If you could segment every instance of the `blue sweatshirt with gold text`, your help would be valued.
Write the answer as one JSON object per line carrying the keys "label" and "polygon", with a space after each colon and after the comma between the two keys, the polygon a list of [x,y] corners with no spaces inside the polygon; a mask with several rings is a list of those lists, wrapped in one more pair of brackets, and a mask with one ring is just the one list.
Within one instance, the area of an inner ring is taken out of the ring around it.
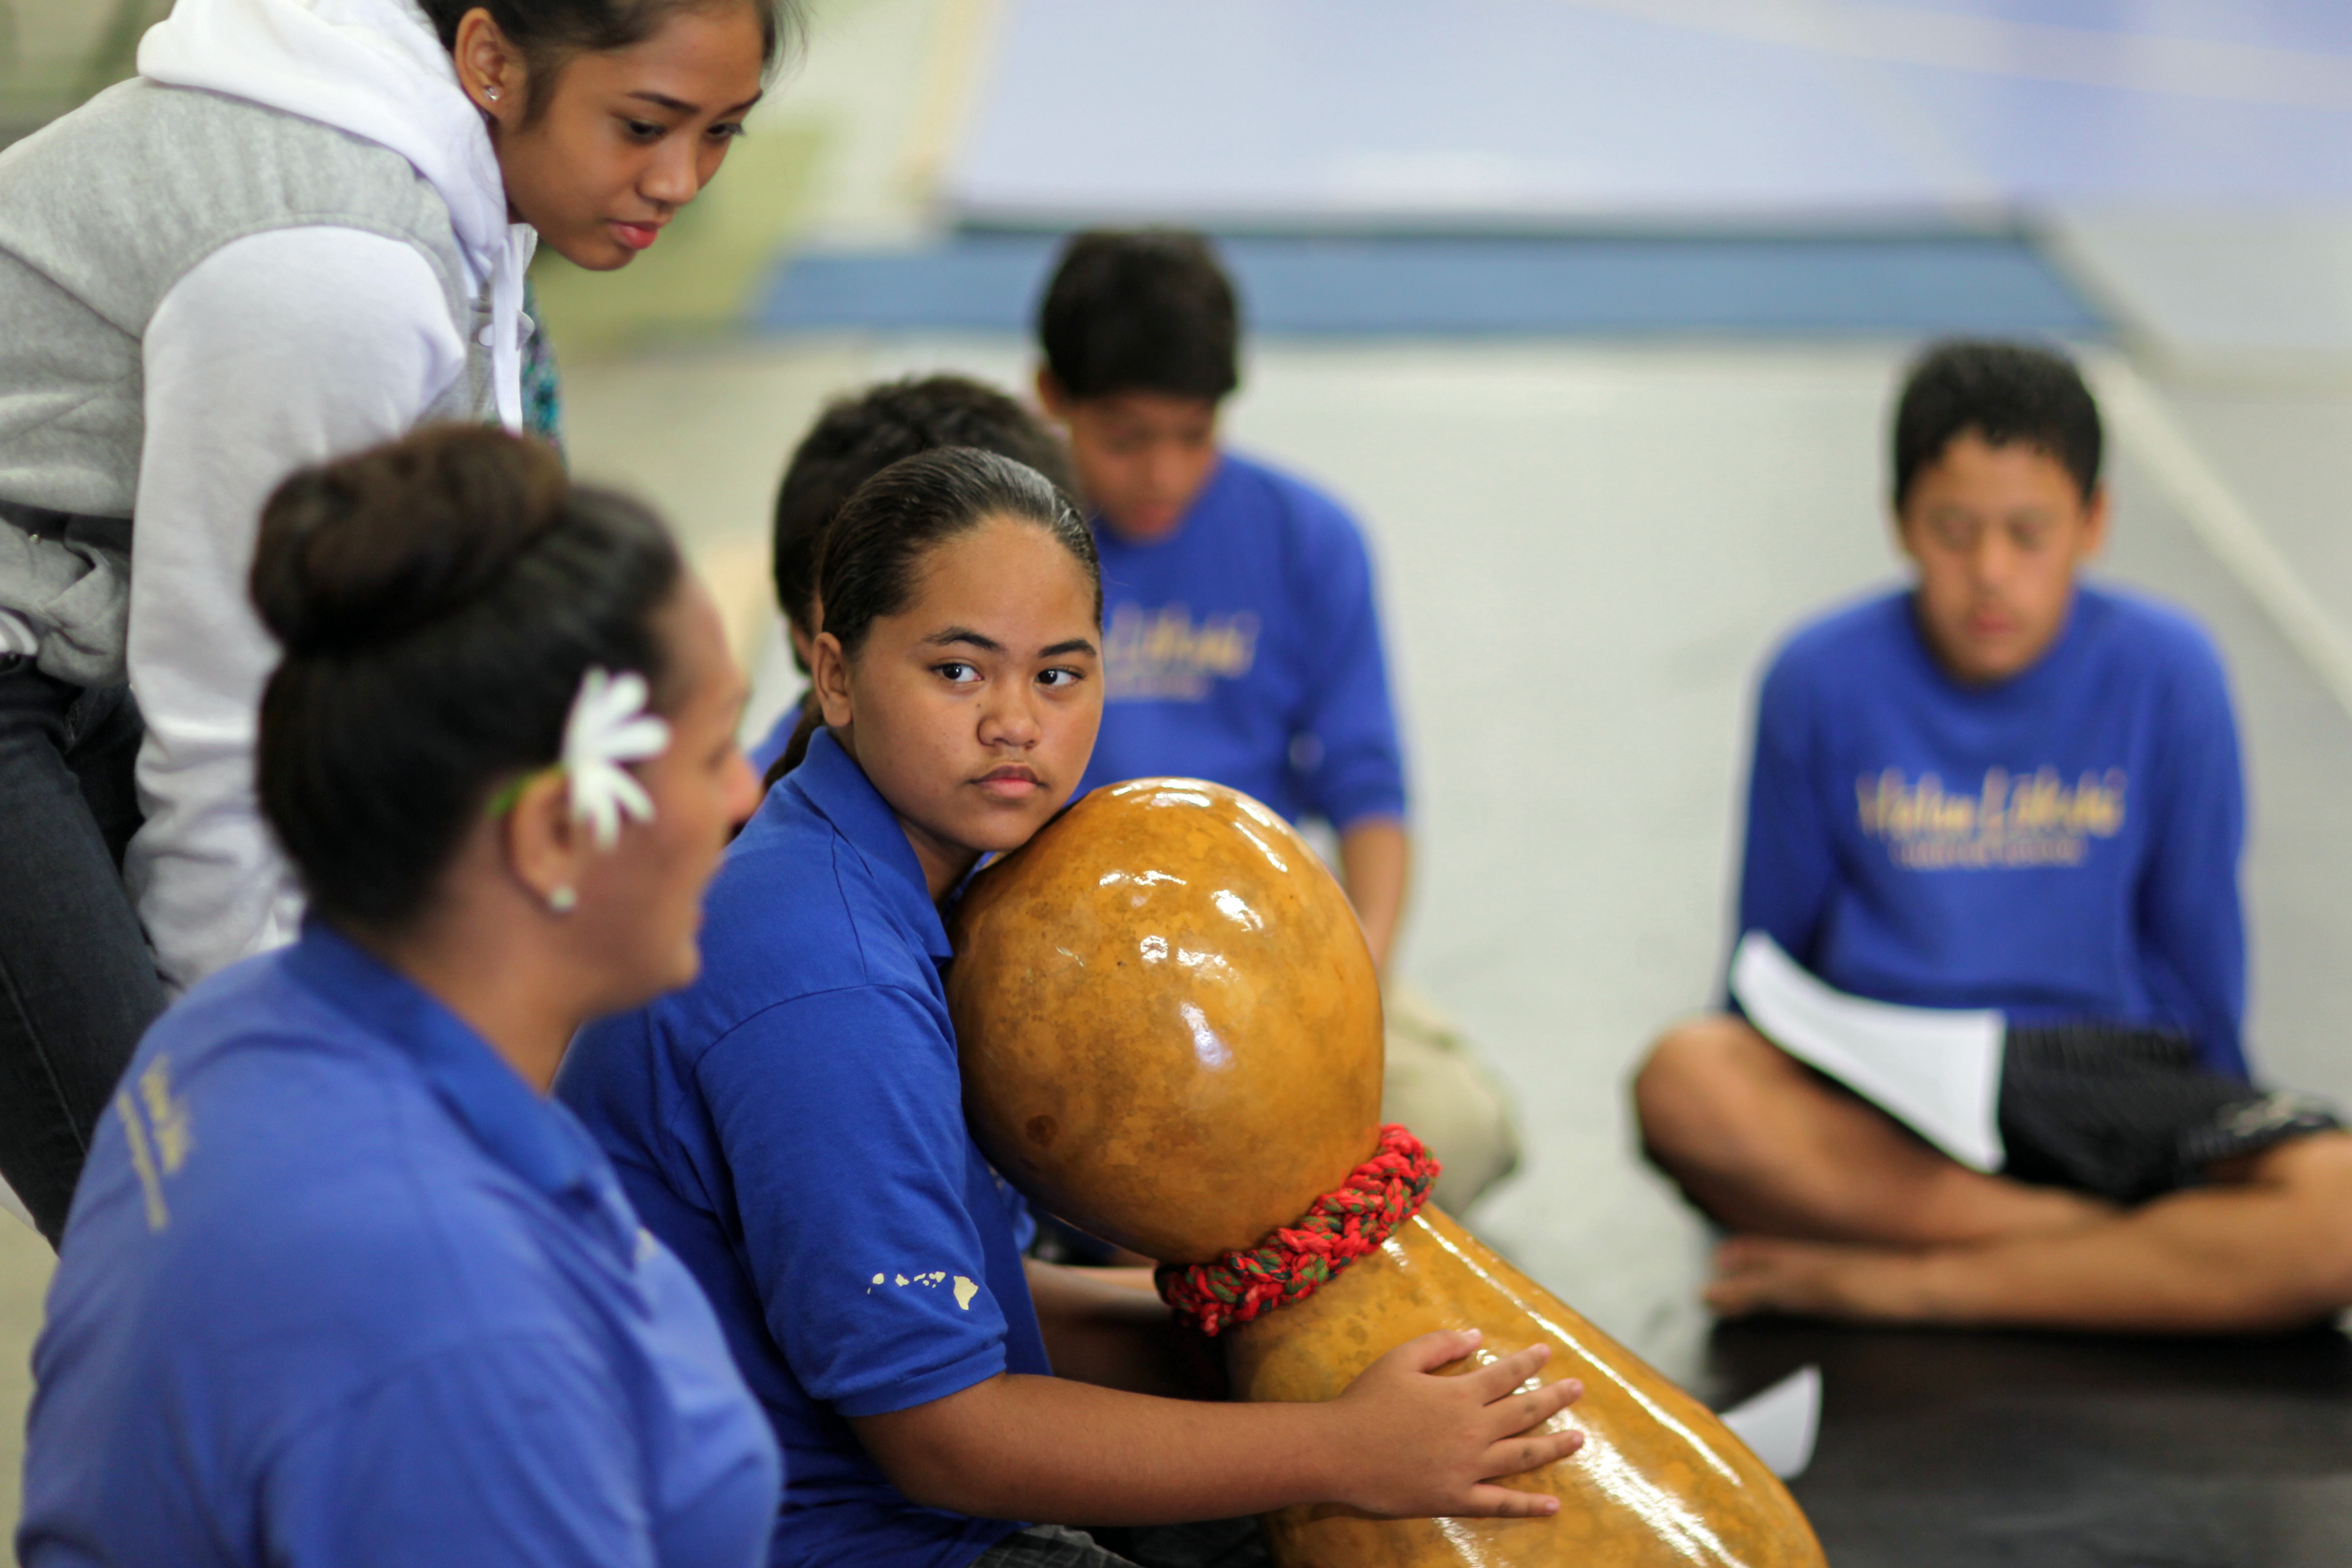
{"label": "blue sweatshirt with gold text", "polygon": [[2166,1028],[2193,1038],[2208,1068],[2241,1079],[2248,1074],[2241,1039],[2247,966],[2238,875],[2245,808],[2234,720],[2224,672],[2206,635],[2182,613],[2133,595],[2082,585],[2057,643],[2023,674],[1988,687],[1962,686],[1937,666],[1916,625],[1909,592],[1893,593],[1829,615],[1791,636],[1769,668],[1759,694],[1739,902],[1741,930],[1764,931],[1829,985],[1864,997],[1923,1007],[1996,1007],[2021,1024],[2090,1020]]}

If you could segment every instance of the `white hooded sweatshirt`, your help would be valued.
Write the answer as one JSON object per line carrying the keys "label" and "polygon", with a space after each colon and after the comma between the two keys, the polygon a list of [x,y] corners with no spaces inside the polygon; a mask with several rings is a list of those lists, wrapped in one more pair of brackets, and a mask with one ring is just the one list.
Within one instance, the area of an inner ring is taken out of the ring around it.
{"label": "white hooded sweatshirt", "polygon": [[[297,885],[257,813],[253,776],[258,696],[278,654],[248,602],[247,586],[260,506],[289,470],[401,436],[465,370],[465,347],[431,268],[410,245],[360,229],[320,226],[267,231],[223,246],[165,294],[143,341],[145,430],[134,513],[128,664],[148,732],[136,768],[146,822],[130,848],[126,876],[165,981],[179,990],[233,961],[292,939],[302,907]],[[520,427],[523,279],[536,235],[509,220],[500,172],[481,115],[458,87],[452,62],[415,0],[184,0],[142,39],[139,72],[157,83],[211,89],[326,123],[399,152],[442,195],[477,285],[489,284],[496,404],[507,426]]]}

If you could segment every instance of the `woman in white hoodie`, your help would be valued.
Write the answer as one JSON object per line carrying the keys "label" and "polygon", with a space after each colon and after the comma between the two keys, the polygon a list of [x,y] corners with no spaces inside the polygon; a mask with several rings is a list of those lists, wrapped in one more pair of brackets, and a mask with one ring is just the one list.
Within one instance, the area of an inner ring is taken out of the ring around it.
{"label": "woman in white hoodie", "polygon": [[184,0],[142,42],[137,76],[0,155],[0,1171],[55,1240],[94,1125],[141,1032],[171,996],[217,968],[293,937],[301,900],[254,805],[256,702],[277,653],[245,592],[260,503],[288,471],[443,418],[522,425],[523,274],[538,242],[590,269],[625,266],[713,175],[782,47],[793,0]]}

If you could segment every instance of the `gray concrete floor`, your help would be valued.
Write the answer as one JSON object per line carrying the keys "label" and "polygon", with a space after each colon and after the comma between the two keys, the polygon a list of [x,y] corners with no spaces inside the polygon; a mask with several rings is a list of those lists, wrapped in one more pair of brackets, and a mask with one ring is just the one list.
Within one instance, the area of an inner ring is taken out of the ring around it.
{"label": "gray concrete floor", "polygon": [[[1378,554],[1416,784],[1420,872],[1403,961],[1407,973],[1456,1016],[1517,1092],[1528,1131],[1528,1168],[1470,1216],[1475,1226],[1599,1322],[1679,1375],[1693,1370],[1705,1321],[1695,1302],[1706,1238],[1696,1220],[1634,1157],[1622,1086],[1646,1039],[1675,1015],[1706,1005],[1718,984],[1750,686],[1759,659],[1786,627],[1824,605],[1893,579],[1879,450],[1896,347],[1265,346],[1229,426],[1235,442],[1319,479],[1360,510]],[[2256,824],[2248,873],[2255,955],[2254,1050],[2280,1079],[2352,1099],[2352,1057],[2338,1035],[2340,954],[2352,949],[2341,781],[2352,775],[2352,724],[2199,538],[2126,440],[2115,471],[2120,510],[2110,574],[2185,603],[2216,633],[2238,686]],[[747,656],[766,636],[764,514],[782,458],[823,397],[886,373],[951,365],[1018,384],[1027,356],[1009,340],[758,346],[568,366],[572,448],[583,474],[626,482],[668,511],[728,606]],[[2322,414],[2290,397],[2287,410],[2183,407],[2186,419],[2292,554],[2338,547],[2329,529],[2352,482],[2332,472],[2348,449]],[[0,1521],[13,1521],[25,1364],[48,1258],[31,1233],[0,1223]],[[2352,578],[2328,602],[2352,613]],[[2334,569],[2312,553],[2315,583]]]}
{"label": "gray concrete floor", "polygon": [[0,1215],[0,1550],[14,1561],[7,1541],[18,1518],[24,1419],[31,1394],[29,1350],[40,1321],[41,1307],[54,1260],[47,1244],[30,1227]]}
{"label": "gray concrete floor", "polygon": [[2264,531],[2340,626],[2352,628],[2352,360],[2337,360],[2329,374],[2294,380],[2177,375],[2163,381],[2165,396],[2197,445],[2260,521]]}

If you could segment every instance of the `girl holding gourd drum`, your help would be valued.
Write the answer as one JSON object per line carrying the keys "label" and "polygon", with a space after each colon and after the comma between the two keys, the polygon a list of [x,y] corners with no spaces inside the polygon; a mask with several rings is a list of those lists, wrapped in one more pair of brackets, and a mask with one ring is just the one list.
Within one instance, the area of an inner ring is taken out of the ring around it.
{"label": "girl holding gourd drum", "polygon": [[1426,1333],[1393,1349],[1331,1402],[1236,1405],[1201,1399],[1171,1351],[1170,1310],[1145,1290],[1022,1257],[1029,1216],[971,1139],[941,970],[950,952],[940,911],[985,855],[1015,850],[1055,816],[1084,773],[1101,714],[1100,577],[1088,530],[1048,479],[1009,458],[949,447],[903,459],[866,482],[835,518],[823,548],[813,680],[824,724],[731,847],[710,897],[703,974],[692,987],[583,1032],[557,1089],[612,1154],[639,1213],[703,1284],[783,1446],[789,1483],[774,1550],[777,1563],[854,1562],[950,1568],[1112,1568],[1133,1560],[1067,1526],[1180,1527],[1133,1547],[1149,1562],[1262,1563],[1250,1514],[1291,1504],[1333,1503],[1393,1515],[1549,1515],[1558,1500],[1491,1482],[1573,1452],[1581,1436],[1545,1428],[1579,1385],[1528,1386],[1547,1352],[1525,1350],[1451,1377],[1436,1373],[1476,1350],[1476,1333]]}

